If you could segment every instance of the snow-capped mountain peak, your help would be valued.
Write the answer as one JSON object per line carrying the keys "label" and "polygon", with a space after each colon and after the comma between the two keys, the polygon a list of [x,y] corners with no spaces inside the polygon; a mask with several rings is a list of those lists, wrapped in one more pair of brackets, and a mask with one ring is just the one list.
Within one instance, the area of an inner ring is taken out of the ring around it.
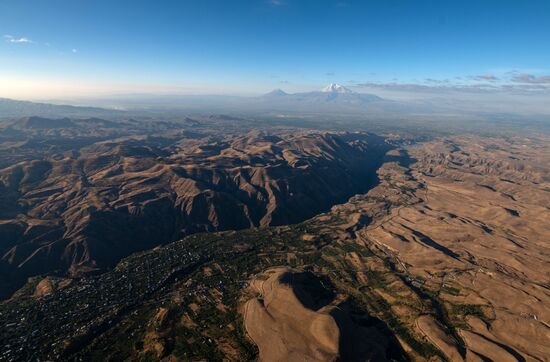
{"label": "snow-capped mountain peak", "polygon": [[322,89],[321,92],[328,93],[353,93],[353,91],[341,85],[335,83],[331,83]]}

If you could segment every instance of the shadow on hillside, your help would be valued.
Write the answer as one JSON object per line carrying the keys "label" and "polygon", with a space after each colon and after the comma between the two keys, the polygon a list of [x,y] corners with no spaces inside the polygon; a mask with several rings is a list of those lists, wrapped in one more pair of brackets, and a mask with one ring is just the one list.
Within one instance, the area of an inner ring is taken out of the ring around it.
{"label": "shadow on hillside", "polygon": [[282,275],[280,279],[280,283],[289,285],[298,299],[304,307],[318,312],[324,307],[328,307],[328,312],[334,319],[340,331],[339,342],[339,348],[340,360],[355,362],[371,360],[376,361],[408,361],[408,358],[394,334],[383,321],[366,313],[348,299],[334,306],[330,306],[336,297],[334,286],[328,277],[308,272],[293,273],[289,272]]}

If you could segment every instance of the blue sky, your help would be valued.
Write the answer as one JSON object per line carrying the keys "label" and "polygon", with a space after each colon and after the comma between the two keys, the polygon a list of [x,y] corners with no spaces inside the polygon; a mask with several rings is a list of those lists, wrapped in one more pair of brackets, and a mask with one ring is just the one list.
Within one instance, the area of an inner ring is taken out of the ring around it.
{"label": "blue sky", "polygon": [[278,87],[290,91],[302,91],[317,88],[329,82],[338,82],[357,89],[374,87],[383,90],[415,85],[434,88],[475,87],[483,83],[498,90],[511,86],[533,90],[550,88],[550,0],[436,0],[432,1],[414,0],[298,0],[202,1],[1,0],[0,9],[0,96],[23,98],[59,97],[69,93],[76,96],[116,93],[199,93],[256,94]]}

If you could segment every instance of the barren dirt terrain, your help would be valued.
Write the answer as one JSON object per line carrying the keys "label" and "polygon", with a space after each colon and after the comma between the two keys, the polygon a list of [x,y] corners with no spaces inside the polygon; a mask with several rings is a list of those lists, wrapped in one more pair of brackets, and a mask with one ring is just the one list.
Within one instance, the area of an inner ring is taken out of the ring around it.
{"label": "barren dirt terrain", "polygon": [[[179,131],[172,134],[145,134],[147,124],[130,125],[98,120],[75,121],[68,119],[53,120],[31,117],[9,124],[0,134],[10,139],[21,137],[23,145],[5,148],[6,162],[12,158],[13,163],[0,169],[0,254],[0,267],[5,285],[0,285],[0,295],[7,296],[29,276],[54,272],[75,276],[104,270],[131,253],[175,240],[191,233],[294,223],[309,218],[356,193],[365,191],[375,182],[375,172],[388,145],[379,137],[373,135],[281,130],[259,131],[228,131],[225,135],[212,131],[219,119],[201,128],[199,121],[184,120],[183,127],[191,123],[192,134]],[[57,150],[53,144],[62,142],[84,143],[71,150]],[[41,154],[36,143],[48,146]],[[107,139],[97,141],[96,135]]]}
{"label": "barren dirt terrain", "polygon": [[[379,172],[385,182],[369,192],[369,196],[392,202],[393,187],[398,186],[405,203],[388,210],[386,216],[375,218],[364,228],[360,221],[365,210],[377,210],[370,198],[367,203],[359,196],[332,210],[347,217],[346,230],[355,229],[356,241],[392,260],[394,269],[407,277],[411,291],[393,283],[375,290],[401,319],[408,321],[410,328],[435,346],[450,360],[485,360],[502,361],[547,360],[550,353],[549,265],[550,207],[550,150],[545,139],[497,139],[462,136],[431,142],[407,148],[411,163],[409,171],[389,162]],[[410,298],[426,299],[423,293],[435,293],[454,332],[428,313],[411,313]],[[277,320],[268,322],[257,323],[248,329],[260,348],[260,359],[271,360],[276,343],[270,343],[257,329],[269,331]],[[362,272],[373,268],[355,253],[346,258],[350,266],[358,272],[358,279],[368,285],[370,279]],[[289,307],[287,326],[297,322],[301,326],[308,325],[300,320],[309,314]],[[254,311],[261,315],[271,310],[267,305],[264,313],[256,302]],[[262,356],[262,346],[267,347]],[[336,331],[332,338],[339,338]]]}
{"label": "barren dirt terrain", "polygon": [[300,281],[295,281],[297,274],[293,273],[287,269],[275,269],[267,271],[269,277],[265,280],[255,280],[252,285],[261,296],[248,301],[244,307],[244,321],[247,332],[259,347],[260,351],[260,359],[266,361],[302,361],[335,360],[338,355],[340,335],[336,321],[330,315],[330,310],[326,308],[315,310],[304,306],[296,294],[304,291]]}
{"label": "barren dirt terrain", "polygon": [[[0,344],[6,346],[3,359],[100,360],[198,360],[435,361],[549,361],[550,342],[550,263],[550,139],[542,135],[497,137],[465,135],[447,136],[412,142],[387,134],[382,167],[374,169],[380,181],[366,190],[304,221],[276,226],[261,217],[240,230],[217,231],[215,227],[123,258],[115,267],[97,275],[43,275],[31,277],[12,297],[0,302]],[[210,169],[210,162],[225,164],[218,173],[257,167],[270,169],[273,158],[295,171],[281,175],[276,184],[295,182],[301,196],[312,182],[337,190],[354,177],[351,166],[373,138],[362,140],[355,134],[312,132],[279,132],[276,139],[262,133],[227,137],[224,146],[213,151],[201,141],[170,158],[202,160],[195,173]],[[169,174],[173,166],[164,155],[145,169],[161,168],[158,175],[121,180],[120,187],[133,186],[111,199],[100,199],[107,205],[130,205],[119,200],[134,200],[131,190],[160,190],[185,176]],[[92,179],[112,181],[147,162],[117,155],[122,165],[106,164],[102,178]],[[30,207],[22,215],[2,222],[30,221]],[[44,196],[31,197],[31,187],[23,194],[28,205]],[[335,162],[339,165],[332,181],[326,181]],[[1,170],[7,176],[14,165]],[[170,181],[161,182],[168,172]],[[20,180],[17,185],[31,185]]]}
{"label": "barren dirt terrain", "polygon": [[[412,290],[419,288],[437,294],[438,302],[446,306],[448,317],[456,326],[455,340],[461,340],[466,350],[462,353],[441,325],[422,313],[414,321],[415,328],[442,351],[451,360],[547,360],[550,355],[549,301],[550,217],[550,153],[548,139],[528,139],[516,137],[506,139],[463,136],[408,147],[409,156],[415,159],[410,171],[397,167],[383,167],[381,175],[385,182],[368,194],[386,199],[391,193],[386,186],[394,184],[406,193],[406,203],[388,210],[387,214],[356,231],[357,240],[392,259],[396,270],[410,276]],[[398,314],[410,319],[413,315],[405,307],[401,312],[399,307],[403,300],[400,296],[381,291],[380,293]],[[374,208],[357,197],[357,204],[349,203],[335,208],[345,213]]]}
{"label": "barren dirt terrain", "polygon": [[298,272],[287,267],[279,267],[268,270],[251,282],[252,293],[257,293],[259,297],[251,299],[245,303],[243,308],[244,324],[248,335],[259,348],[259,360],[264,361],[331,361],[344,360],[349,361],[382,360],[386,358],[388,348],[393,348],[383,332],[372,326],[364,326],[354,321],[346,308],[340,305],[348,298],[344,294],[337,295],[332,292],[329,279],[319,277],[309,272]]}

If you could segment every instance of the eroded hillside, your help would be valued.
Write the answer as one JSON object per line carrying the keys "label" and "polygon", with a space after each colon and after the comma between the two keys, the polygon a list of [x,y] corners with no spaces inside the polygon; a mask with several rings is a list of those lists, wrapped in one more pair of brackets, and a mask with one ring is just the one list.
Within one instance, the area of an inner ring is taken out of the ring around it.
{"label": "eroded hillside", "polygon": [[[99,276],[74,280],[49,277],[33,279],[11,299],[1,304],[2,344],[11,346],[6,359],[42,357],[60,359],[256,360],[271,361],[281,357],[310,355],[354,359],[342,341],[354,341],[353,335],[365,333],[378,342],[373,346],[362,342],[353,344],[360,360],[547,361],[549,333],[548,239],[550,204],[548,159],[550,152],[547,138],[487,138],[464,136],[433,141],[389,152],[379,173],[381,183],[366,194],[360,194],[322,214],[294,225],[192,235],[176,242],[125,258],[114,270]],[[297,336],[307,339],[308,348],[288,342]],[[309,332],[314,325],[335,338]],[[274,276],[272,267],[284,267],[283,271]],[[288,278],[285,273],[307,277]],[[346,332],[350,338],[339,339]]]}
{"label": "eroded hillside", "polygon": [[[16,162],[0,170],[0,261],[5,283],[0,292],[5,296],[29,276],[53,272],[75,276],[111,267],[128,254],[175,240],[192,233],[295,223],[306,219],[359,192],[364,192],[376,182],[376,170],[389,146],[382,138],[373,135],[280,130],[228,132],[224,137],[205,129],[190,136],[185,134],[150,136],[135,134],[144,129],[126,129],[127,125],[97,120],[73,121],[68,119],[48,120],[34,117],[16,122],[8,127],[8,131],[21,130],[28,139],[24,142],[49,144],[50,150],[39,151],[28,146],[41,156],[34,155],[32,160]],[[77,138],[86,144],[79,148],[65,151],[57,150],[50,143],[60,137]],[[89,138],[89,122],[98,122],[93,131],[108,139],[99,141]],[[20,157],[26,158],[22,146],[18,148]],[[96,129],[104,123],[108,130]],[[120,136],[117,132],[126,132],[129,136]]]}

